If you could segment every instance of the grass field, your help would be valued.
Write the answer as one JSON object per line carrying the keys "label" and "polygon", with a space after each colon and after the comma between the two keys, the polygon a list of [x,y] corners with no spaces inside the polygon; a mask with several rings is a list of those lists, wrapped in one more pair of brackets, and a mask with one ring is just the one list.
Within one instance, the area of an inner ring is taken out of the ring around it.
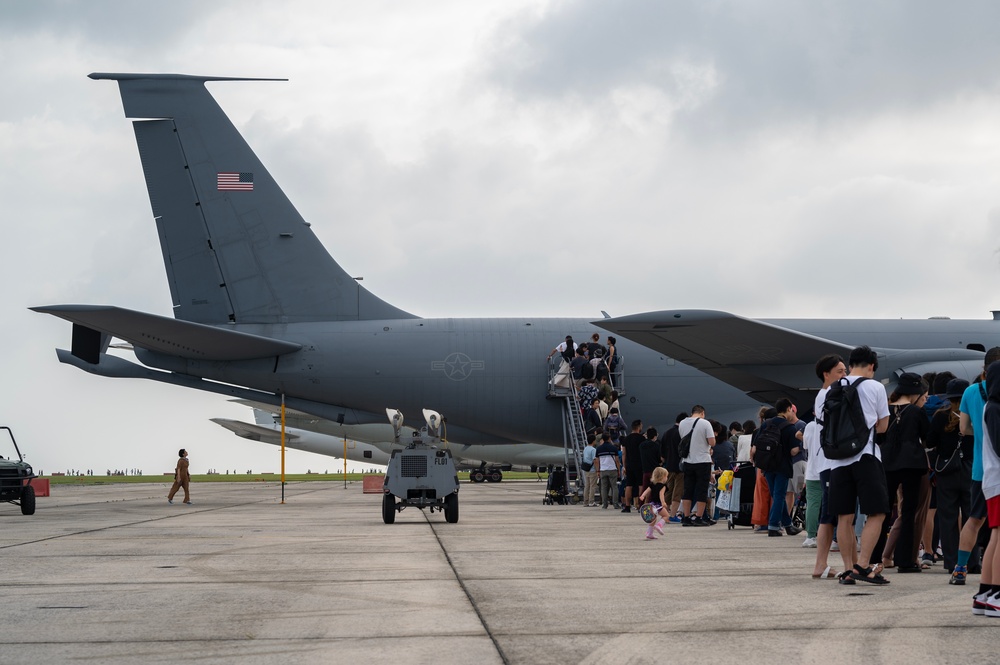
{"label": "grass field", "polygon": [[[129,483],[172,483],[173,479],[171,475],[121,476],[111,476],[96,475],[92,476],[46,476],[52,485],[99,485]],[[206,475],[192,475],[192,483],[211,482],[281,482],[280,474],[210,474]],[[344,474],[286,474],[285,479],[286,483],[293,482],[326,481],[344,481]],[[504,479],[517,480],[534,480],[547,478],[547,474],[537,474],[529,472],[507,472],[503,474]],[[365,474],[348,472],[346,480],[350,482],[360,482]],[[458,472],[460,482],[468,482],[468,472]]]}

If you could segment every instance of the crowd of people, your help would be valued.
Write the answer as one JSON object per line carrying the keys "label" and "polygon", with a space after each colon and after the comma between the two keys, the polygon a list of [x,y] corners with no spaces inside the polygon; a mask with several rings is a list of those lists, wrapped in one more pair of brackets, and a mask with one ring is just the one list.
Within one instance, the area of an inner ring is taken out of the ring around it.
{"label": "crowd of people", "polygon": [[[583,453],[584,505],[629,513],[648,503],[645,539],[655,540],[669,524],[700,528],[715,525],[721,515],[713,500],[720,475],[753,463],[754,500],[750,522],[756,532],[776,537],[807,532],[801,547],[817,549],[811,577],[846,584],[889,585],[885,572],[918,573],[940,563],[950,573],[949,584],[963,587],[969,575],[981,575],[973,601],[973,614],[1000,617],[1000,346],[987,351],[982,373],[972,385],[948,372],[926,375],[902,373],[890,395],[875,377],[879,356],[866,345],[853,349],[847,361],[832,354],[818,360],[815,370],[820,384],[809,423],[798,417],[798,407],[787,398],[761,408],[757,421],[722,423],[708,419],[701,404],[676,416],[673,426],[662,434],[635,419],[625,428],[613,389],[602,390],[606,376],[576,377],[588,439]],[[792,521],[794,508],[806,504],[801,528]],[[843,565],[839,571],[829,561],[830,553],[839,553]],[[569,337],[564,350],[580,356]]]}

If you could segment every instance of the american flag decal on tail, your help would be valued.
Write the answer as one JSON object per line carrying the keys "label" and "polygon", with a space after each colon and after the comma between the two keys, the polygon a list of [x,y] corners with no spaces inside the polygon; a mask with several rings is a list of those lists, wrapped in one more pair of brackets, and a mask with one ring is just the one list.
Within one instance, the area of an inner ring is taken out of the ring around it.
{"label": "american flag decal on tail", "polygon": [[253,178],[253,174],[249,172],[221,172],[217,174],[217,191],[253,191],[254,187]]}

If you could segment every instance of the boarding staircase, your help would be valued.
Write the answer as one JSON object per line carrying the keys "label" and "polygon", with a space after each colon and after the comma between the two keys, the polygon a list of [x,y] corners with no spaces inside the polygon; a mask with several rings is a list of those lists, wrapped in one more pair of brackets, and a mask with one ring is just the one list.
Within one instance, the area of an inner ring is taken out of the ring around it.
{"label": "boarding staircase", "polygon": [[[587,444],[587,439],[582,414],[575,390],[571,390],[569,394],[564,397],[563,406],[563,427],[564,449],[567,488],[578,496],[582,495],[584,484],[584,472],[582,468],[583,450]],[[569,471],[572,467],[576,473],[576,483],[575,488],[570,482],[571,477]]]}
{"label": "boarding staircase", "polygon": [[[583,451],[587,444],[587,438],[581,409],[572,375],[567,365],[557,358],[555,363],[549,362],[549,373],[548,394],[550,398],[562,399],[564,453],[567,490],[579,497],[583,495],[584,479],[582,467]],[[575,486],[571,482],[571,470],[575,471],[576,479]]]}

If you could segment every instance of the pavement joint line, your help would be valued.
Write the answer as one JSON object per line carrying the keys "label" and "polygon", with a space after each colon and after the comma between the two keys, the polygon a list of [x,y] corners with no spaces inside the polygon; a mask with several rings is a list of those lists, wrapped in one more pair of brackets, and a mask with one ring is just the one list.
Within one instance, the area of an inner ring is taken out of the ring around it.
{"label": "pavement joint line", "polygon": [[170,639],[74,640],[0,641],[1,646],[83,645],[145,644],[224,643],[261,643],[259,644],[294,642],[300,641],[317,643],[362,642],[381,642],[389,640],[434,639],[441,637],[461,637],[480,638],[482,634],[474,633],[455,632],[453,633],[439,633],[429,636],[425,633],[418,633],[398,635],[347,636],[340,637],[318,636],[274,637],[220,638],[182,638]]}
{"label": "pavement joint line", "polygon": [[[121,528],[151,523],[164,520],[177,518],[188,515],[211,512],[246,506],[272,501],[275,497],[268,497],[263,499],[228,505],[209,508],[189,509],[173,514],[126,523],[56,535],[29,541],[7,545],[0,545],[0,550],[8,549],[70,537],[95,533]],[[297,494],[301,496],[307,494],[330,490],[332,488],[318,488]],[[65,504],[70,506],[79,504]]]}
{"label": "pavement joint line", "polygon": [[502,662],[506,665],[510,665],[510,662],[490,628],[478,605],[455,566],[433,523],[424,511],[420,511],[431,530],[455,577],[475,612],[484,629],[494,646]]}

